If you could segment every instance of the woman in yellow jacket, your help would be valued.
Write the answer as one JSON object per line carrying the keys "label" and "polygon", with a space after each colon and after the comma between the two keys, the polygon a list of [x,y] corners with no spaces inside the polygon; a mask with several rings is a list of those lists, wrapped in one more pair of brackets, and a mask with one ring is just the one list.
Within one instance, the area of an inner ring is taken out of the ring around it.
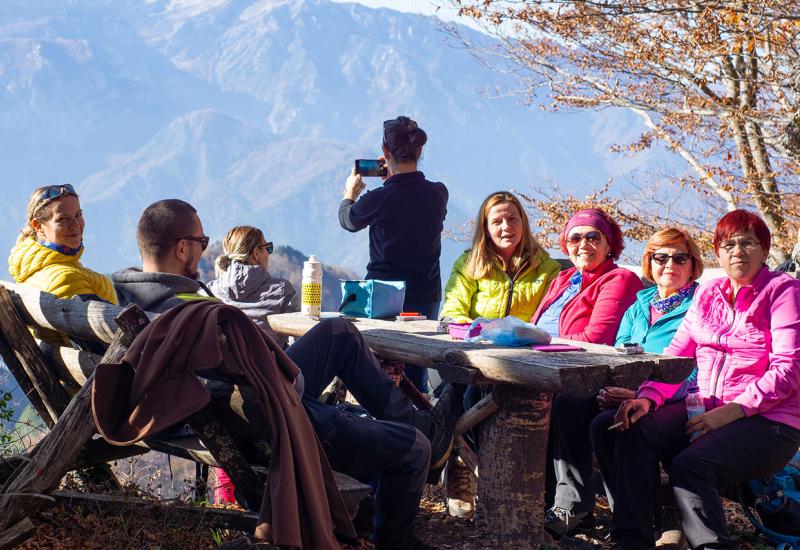
{"label": "woman in yellow jacket", "polygon": [[[528,323],[551,282],[559,274],[560,266],[536,241],[531,232],[527,216],[517,197],[508,192],[494,192],[483,201],[476,219],[472,248],[457,258],[445,289],[445,300],[439,318],[461,322],[472,321],[477,318],[499,318],[511,315]],[[448,513],[458,517],[471,517],[474,507],[474,484],[470,470],[451,459],[447,466],[446,488]],[[469,404],[479,399],[477,387],[470,387],[465,398]]]}
{"label": "woman in yellow jacket", "polygon": [[[113,304],[117,303],[116,295],[110,279],[83,266],[79,261],[83,251],[83,233],[85,224],[78,196],[71,184],[43,186],[32,193],[28,204],[26,225],[21,232],[9,258],[9,271],[16,282],[33,286],[39,290],[51,293],[60,298],[78,297],[104,300]],[[63,338],[55,338],[51,335],[41,335],[45,340],[63,342]]]}
{"label": "woman in yellow jacket", "polygon": [[462,322],[471,321],[479,317],[498,318],[511,315],[528,323],[550,283],[560,271],[560,266],[536,241],[531,233],[528,218],[517,197],[508,192],[495,192],[488,196],[481,206],[476,219],[472,248],[460,256],[456,261],[445,289],[445,300],[439,318]]}

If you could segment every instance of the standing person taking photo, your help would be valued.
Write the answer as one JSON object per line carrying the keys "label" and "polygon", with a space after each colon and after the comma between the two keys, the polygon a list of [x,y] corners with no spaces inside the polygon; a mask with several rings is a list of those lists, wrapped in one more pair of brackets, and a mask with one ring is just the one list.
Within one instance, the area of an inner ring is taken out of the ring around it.
{"label": "standing person taking photo", "polygon": [[[369,226],[370,258],[367,268],[367,279],[406,281],[406,294],[403,311],[414,311],[433,319],[437,318],[441,297],[440,258],[442,233],[449,193],[443,183],[428,181],[417,166],[428,135],[412,120],[404,115],[384,122],[382,149],[387,169],[387,176],[380,188],[369,191],[359,199],[365,187],[362,177],[353,171],[347,179],[343,197],[339,207],[339,220],[342,227],[351,232],[357,232]],[[428,369],[407,364],[405,374],[423,394],[428,392]]]}

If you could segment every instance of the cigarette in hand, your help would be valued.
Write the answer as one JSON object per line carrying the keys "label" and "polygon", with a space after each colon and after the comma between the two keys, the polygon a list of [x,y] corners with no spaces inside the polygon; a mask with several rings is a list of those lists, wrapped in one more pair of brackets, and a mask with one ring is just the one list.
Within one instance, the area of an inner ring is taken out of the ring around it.
{"label": "cigarette in hand", "polygon": [[624,423],[622,420],[611,425],[606,429],[609,431],[615,429],[623,425]]}

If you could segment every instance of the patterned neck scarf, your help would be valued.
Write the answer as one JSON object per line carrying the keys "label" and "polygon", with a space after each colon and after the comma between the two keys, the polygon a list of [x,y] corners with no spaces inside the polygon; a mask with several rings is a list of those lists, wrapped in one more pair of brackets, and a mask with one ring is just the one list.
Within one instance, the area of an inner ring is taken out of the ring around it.
{"label": "patterned neck scarf", "polygon": [[666,313],[676,308],[691,292],[694,286],[694,282],[690,282],[676,293],[666,298],[661,298],[658,290],[657,289],[650,303],[659,313]]}
{"label": "patterned neck scarf", "polygon": [[69,256],[73,256],[79,253],[83,248],[83,243],[77,248],[73,248],[60,244],[47,241],[36,241],[40,244],[45,247],[58,252],[65,255]]}

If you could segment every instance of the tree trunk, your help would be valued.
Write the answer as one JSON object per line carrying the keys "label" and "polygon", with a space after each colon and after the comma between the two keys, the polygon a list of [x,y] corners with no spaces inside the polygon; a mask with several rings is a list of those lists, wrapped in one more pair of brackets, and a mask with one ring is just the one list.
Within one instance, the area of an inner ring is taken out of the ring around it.
{"label": "tree trunk", "polygon": [[[477,521],[491,528],[486,530],[487,547],[498,548],[533,549],[539,547],[542,534],[546,457],[552,394],[527,387],[511,385],[496,385],[493,389],[493,400],[499,407],[497,412],[479,425],[480,431],[479,457],[480,463]],[[520,468],[519,464],[526,464],[526,468]]]}

